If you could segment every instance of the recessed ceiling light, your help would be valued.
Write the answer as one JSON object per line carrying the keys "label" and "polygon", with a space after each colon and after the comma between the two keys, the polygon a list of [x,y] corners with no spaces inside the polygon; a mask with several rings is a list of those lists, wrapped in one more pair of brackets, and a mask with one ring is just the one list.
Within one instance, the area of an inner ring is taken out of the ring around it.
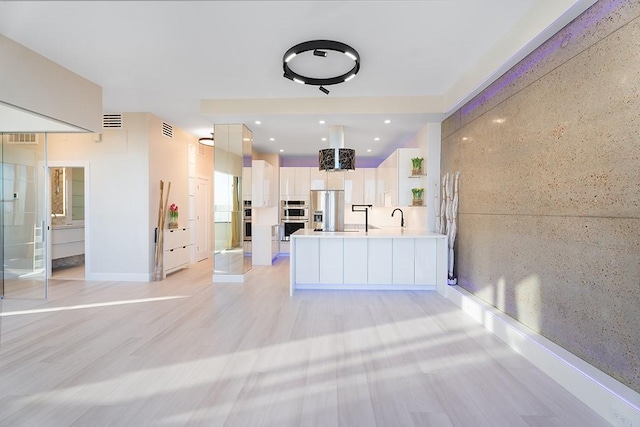
{"label": "recessed ceiling light", "polygon": [[284,152],[284,149],[280,149],[279,152]]}
{"label": "recessed ceiling light", "polygon": [[392,123],[391,122],[391,120],[387,119],[383,122],[386,124]]}
{"label": "recessed ceiling light", "polygon": [[254,123],[258,125],[260,125],[262,122],[260,120],[256,120]]}
{"label": "recessed ceiling light", "polygon": [[328,138],[324,137],[320,139],[323,141],[326,141],[327,139]]}
{"label": "recessed ceiling light", "polygon": [[463,141],[467,141],[468,139],[468,137],[463,137],[462,139]]}
{"label": "recessed ceiling light", "polygon": [[275,141],[275,138],[272,137],[268,139],[271,141]]}
{"label": "recessed ceiling light", "polygon": [[374,140],[374,141],[378,141],[381,139],[379,137],[375,137]]}
{"label": "recessed ceiling light", "polygon": [[325,120],[319,120],[319,124],[325,124],[326,123]]}
{"label": "recessed ceiling light", "polygon": [[367,152],[371,152],[372,150],[371,149],[367,149]]}

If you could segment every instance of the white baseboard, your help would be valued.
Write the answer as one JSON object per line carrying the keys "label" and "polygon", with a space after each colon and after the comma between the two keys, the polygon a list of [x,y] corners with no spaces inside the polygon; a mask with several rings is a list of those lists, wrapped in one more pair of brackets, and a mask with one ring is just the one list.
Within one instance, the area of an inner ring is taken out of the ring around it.
{"label": "white baseboard", "polygon": [[607,421],[616,426],[633,427],[640,427],[640,394],[517,321],[458,286],[448,286],[443,296],[450,300],[510,347],[552,378]]}

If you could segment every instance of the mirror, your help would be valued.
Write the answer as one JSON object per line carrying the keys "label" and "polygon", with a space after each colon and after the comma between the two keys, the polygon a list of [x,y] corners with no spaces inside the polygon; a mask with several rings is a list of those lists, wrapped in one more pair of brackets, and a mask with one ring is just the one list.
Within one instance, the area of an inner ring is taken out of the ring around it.
{"label": "mirror", "polygon": [[214,155],[214,234],[215,238],[214,257],[214,281],[242,281],[242,276],[251,266],[251,257],[245,257],[244,246],[243,190],[243,165],[245,161],[245,143],[244,139],[251,138],[249,130],[241,123],[231,125],[214,125],[215,140]]}
{"label": "mirror", "polygon": [[51,209],[52,225],[56,225],[69,224],[75,221],[84,221],[84,167],[62,167],[60,168],[51,168],[50,173],[51,184],[50,188],[51,196]]}

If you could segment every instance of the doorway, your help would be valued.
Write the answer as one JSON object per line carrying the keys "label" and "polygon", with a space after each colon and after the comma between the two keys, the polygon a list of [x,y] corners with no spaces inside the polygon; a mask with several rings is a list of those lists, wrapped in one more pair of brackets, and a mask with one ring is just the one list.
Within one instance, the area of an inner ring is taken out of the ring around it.
{"label": "doorway", "polygon": [[59,162],[51,162],[48,166],[50,183],[49,212],[50,216],[48,259],[48,277],[52,279],[71,280],[85,280],[87,267],[87,237],[88,223],[87,219],[88,181],[87,165],[75,163]]}
{"label": "doorway", "polygon": [[210,238],[211,234],[210,225],[210,180],[206,177],[200,176],[197,178],[196,203],[196,221],[195,226],[196,230],[196,263],[209,258],[211,252],[210,245]]}

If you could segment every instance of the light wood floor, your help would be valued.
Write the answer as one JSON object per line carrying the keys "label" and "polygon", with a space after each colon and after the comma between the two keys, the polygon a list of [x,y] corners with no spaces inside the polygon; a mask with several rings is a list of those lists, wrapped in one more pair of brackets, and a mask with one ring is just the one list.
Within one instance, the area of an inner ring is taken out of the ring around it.
{"label": "light wood floor", "polygon": [[143,283],[69,281],[51,280],[49,301],[4,299],[0,327],[0,426],[180,426],[184,425],[273,426],[603,426],[607,423],[435,292],[298,291],[292,299],[288,295],[288,261],[285,257],[271,267],[253,267],[244,284],[212,284],[210,263],[206,261],[159,282]]}

